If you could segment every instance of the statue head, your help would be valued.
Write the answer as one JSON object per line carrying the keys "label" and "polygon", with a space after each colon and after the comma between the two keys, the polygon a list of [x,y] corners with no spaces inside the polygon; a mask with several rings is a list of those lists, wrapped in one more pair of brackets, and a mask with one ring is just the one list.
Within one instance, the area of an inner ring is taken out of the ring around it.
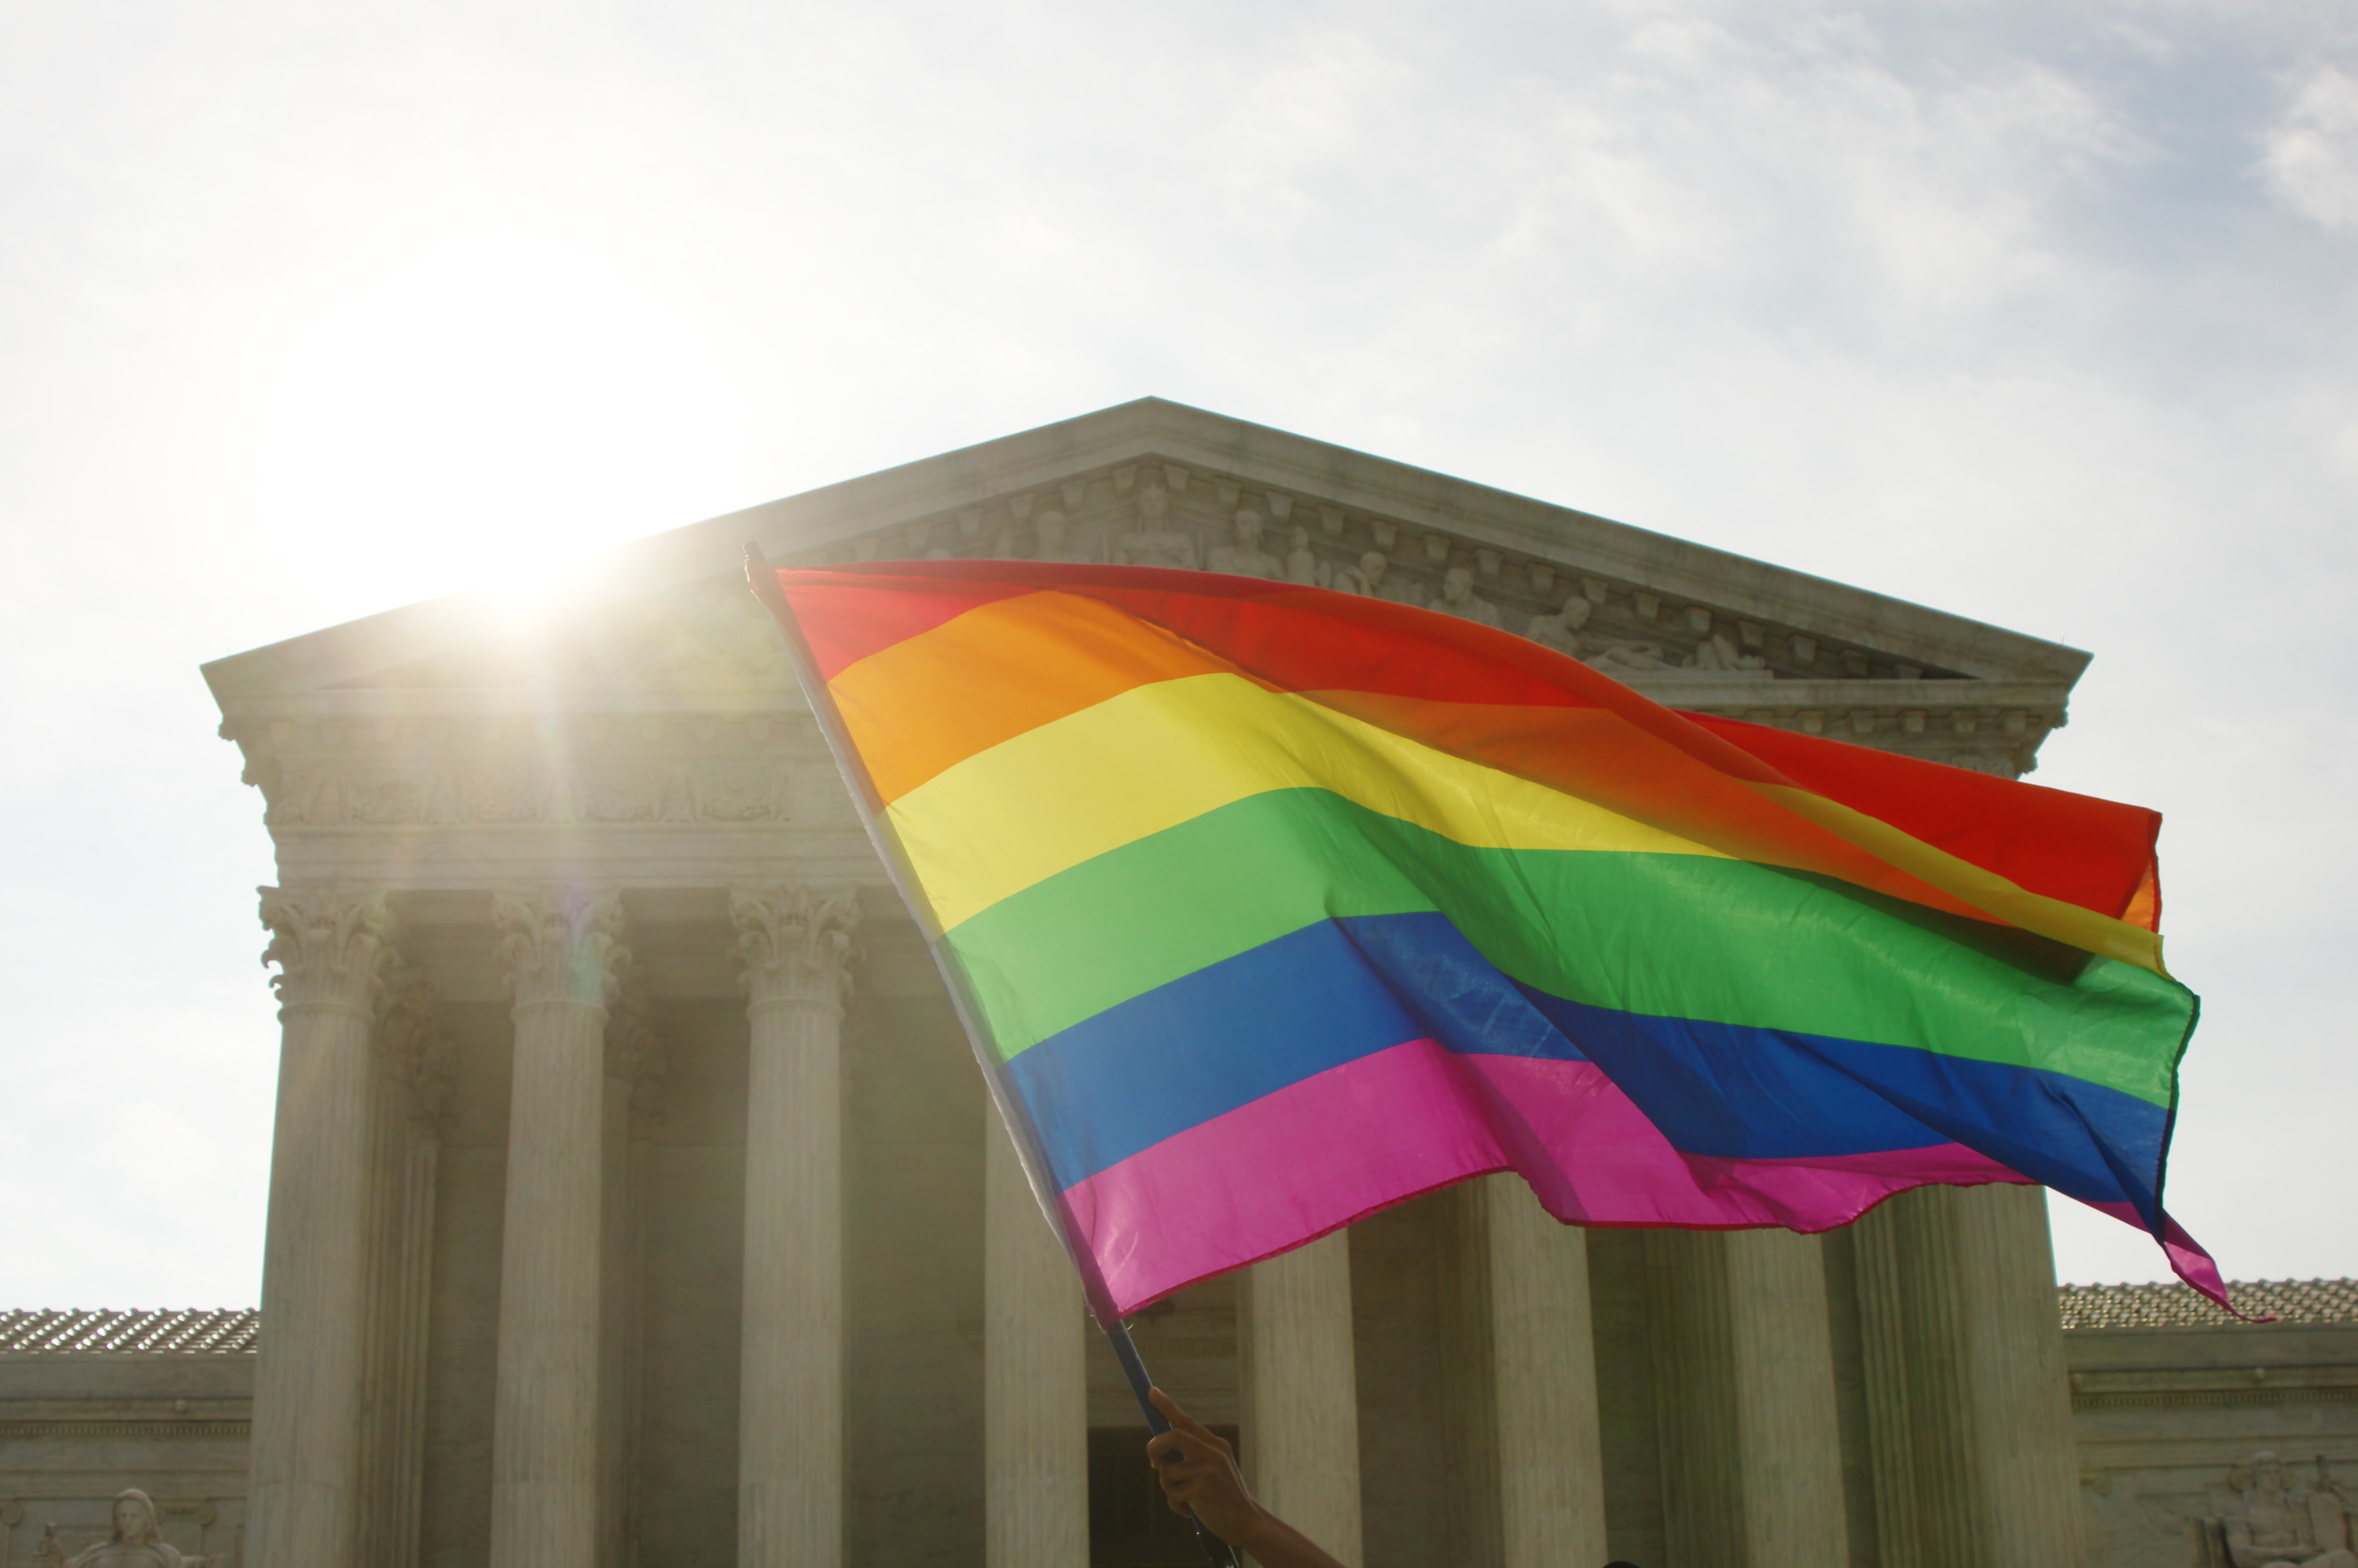
{"label": "statue head", "polygon": [[1362,555],[1359,564],[1362,573],[1368,585],[1372,587],[1380,582],[1386,570],[1387,561],[1383,554],[1377,551],[1369,551]]}
{"label": "statue head", "polygon": [[1169,502],[1169,493],[1161,484],[1150,483],[1141,488],[1139,503],[1141,519],[1158,525],[1167,515]]}
{"label": "statue head", "polygon": [[1472,599],[1473,575],[1470,569],[1463,567],[1452,567],[1445,572],[1443,584],[1444,598],[1451,603],[1461,603]]}
{"label": "statue head", "polygon": [[1263,518],[1258,511],[1249,507],[1240,509],[1236,513],[1234,521],[1236,539],[1239,546],[1249,548],[1258,548],[1263,527]]}
{"label": "statue head", "polygon": [[1067,531],[1066,518],[1062,511],[1055,508],[1047,508],[1039,514],[1035,526],[1040,556],[1044,557],[1062,552],[1065,545]]}
{"label": "statue head", "polygon": [[2255,1455],[2252,1465],[2255,1485],[2260,1491],[2270,1494],[2280,1493],[2287,1488],[2287,1481],[2283,1465],[2277,1454],[2270,1451],[2262,1451]]}
{"label": "statue head", "polygon": [[1297,526],[1292,530],[1292,545],[1294,551],[1306,552],[1310,549],[1310,539],[1309,531],[1306,526]]}
{"label": "statue head", "polygon": [[1595,606],[1589,600],[1577,593],[1570,596],[1555,618],[1565,629],[1575,632],[1583,629],[1594,614]]}
{"label": "statue head", "polygon": [[160,1535],[156,1507],[146,1494],[135,1488],[129,1488],[116,1494],[113,1507],[113,1541],[124,1544],[142,1545],[156,1542]]}

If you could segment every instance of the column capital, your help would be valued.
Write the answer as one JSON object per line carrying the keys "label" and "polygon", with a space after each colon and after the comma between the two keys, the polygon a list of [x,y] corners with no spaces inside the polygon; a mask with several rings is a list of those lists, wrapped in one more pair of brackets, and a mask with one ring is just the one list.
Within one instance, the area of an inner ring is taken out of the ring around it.
{"label": "column capital", "polygon": [[438,1021],[436,992],[421,973],[396,960],[384,976],[384,1002],[374,1042],[384,1074],[410,1091],[411,1114],[423,1122],[438,1125],[447,1110],[452,1087],[454,1043]]}
{"label": "column capital", "polygon": [[341,1007],[366,1012],[376,1007],[383,994],[383,975],[395,958],[390,944],[395,922],[384,892],[326,886],[286,889],[259,887],[261,922],[271,935],[261,962],[279,969],[270,979],[283,1007]]}
{"label": "column capital", "polygon": [[557,1001],[604,1010],[619,992],[622,972],[630,963],[630,952],[620,943],[622,914],[617,894],[566,888],[494,892],[492,903],[493,922],[500,934],[498,951],[516,1007]]}
{"label": "column capital", "polygon": [[730,892],[730,917],[739,933],[736,946],[745,967],[740,981],[754,1007],[783,1003],[821,1007],[839,1011],[850,985],[849,963],[856,955],[850,938],[860,921],[856,895],[850,888],[787,884],[763,889]]}
{"label": "column capital", "polygon": [[656,1022],[646,986],[635,977],[625,980],[611,1008],[605,1033],[605,1076],[628,1086],[633,1108],[646,1110],[667,1067],[667,1044]]}

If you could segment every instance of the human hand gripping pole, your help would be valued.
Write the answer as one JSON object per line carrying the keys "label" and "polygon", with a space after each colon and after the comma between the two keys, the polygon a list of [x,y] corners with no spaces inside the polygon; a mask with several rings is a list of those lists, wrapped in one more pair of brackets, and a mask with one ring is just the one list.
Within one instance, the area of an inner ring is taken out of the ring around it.
{"label": "human hand gripping pole", "polygon": [[1198,1519],[1232,1547],[1242,1547],[1263,1568],[1345,1568],[1340,1562],[1261,1505],[1246,1487],[1229,1444],[1192,1420],[1167,1393],[1158,1389],[1150,1391],[1151,1401],[1168,1421],[1172,1429],[1151,1439],[1146,1449],[1170,1506]]}
{"label": "human hand gripping pole", "polygon": [[[1118,1320],[1104,1331],[1144,1416],[1152,1437],[1158,1440],[1173,1431],[1172,1422],[1154,1400],[1155,1390],[1125,1324]],[[1203,1520],[1191,1510],[1187,1513],[1206,1561],[1217,1568],[1240,1568],[1234,1550],[1230,1544],[1207,1530]]]}

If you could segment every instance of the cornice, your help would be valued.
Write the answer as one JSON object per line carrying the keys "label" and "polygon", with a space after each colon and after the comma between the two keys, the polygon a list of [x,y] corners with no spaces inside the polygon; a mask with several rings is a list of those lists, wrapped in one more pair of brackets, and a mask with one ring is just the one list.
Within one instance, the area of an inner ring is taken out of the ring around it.
{"label": "cornice", "polygon": [[[1156,399],[1144,399],[672,530],[592,557],[573,597],[575,612],[594,620],[600,606],[735,574],[742,542],[752,538],[778,559],[841,559],[864,536],[1014,504],[1020,520],[1032,498],[1156,465],[1170,465],[1228,499],[1248,487],[1303,520],[1454,536],[1470,553],[1508,554],[1571,577],[1589,573],[1662,598],[1855,646],[1858,652],[1989,680],[2033,680],[2070,687],[2089,661],[2082,652],[1911,603],[1368,454]],[[413,605],[207,664],[202,672],[226,714],[246,715],[265,695],[326,689],[514,629],[515,610],[483,595],[460,595]]]}

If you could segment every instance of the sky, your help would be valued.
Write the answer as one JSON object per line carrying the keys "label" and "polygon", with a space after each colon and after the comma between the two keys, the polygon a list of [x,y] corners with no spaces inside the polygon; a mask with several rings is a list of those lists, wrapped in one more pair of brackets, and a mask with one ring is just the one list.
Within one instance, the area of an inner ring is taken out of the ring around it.
{"label": "sky", "polygon": [[[238,1306],[256,1301],[276,1040],[253,888],[274,880],[266,834],[195,668],[206,660],[460,587],[520,585],[573,554],[1150,394],[1567,504],[2093,651],[2038,781],[2161,808],[2169,960],[2206,1005],[2185,1069],[2170,1206],[2235,1279],[2358,1275],[2358,937],[2353,674],[2358,674],[2358,8],[2265,0],[1595,3],[751,3],[0,0],[0,1306]],[[2138,1232],[2057,1203],[2058,1274],[2076,1282],[2167,1277]]]}

